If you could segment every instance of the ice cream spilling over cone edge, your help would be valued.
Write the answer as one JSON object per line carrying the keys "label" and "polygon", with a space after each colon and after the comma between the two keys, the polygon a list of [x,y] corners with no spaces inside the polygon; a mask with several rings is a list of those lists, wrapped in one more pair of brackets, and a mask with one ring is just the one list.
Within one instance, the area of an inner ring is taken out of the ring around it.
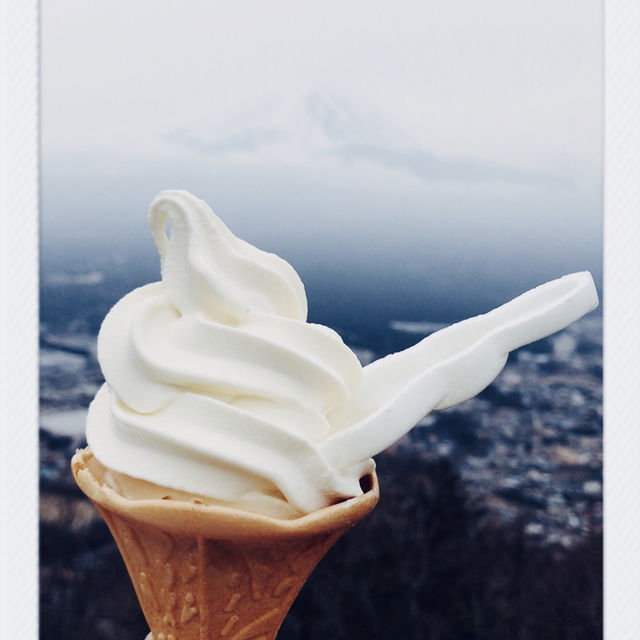
{"label": "ice cream spilling over cone edge", "polygon": [[129,498],[200,498],[206,503],[228,504],[240,509],[287,518],[318,510],[340,499],[361,495],[359,479],[374,468],[373,457],[405,434],[428,412],[458,404],[482,391],[503,369],[510,351],[560,330],[598,306],[598,297],[589,272],[573,273],[530,290],[498,308],[440,330],[407,349],[363,366],[334,330],[308,322],[305,289],[295,270],[284,260],[236,238],[205,202],[184,191],[163,191],[151,202],[149,222],[161,259],[162,281],[139,287],[120,300],[105,318],[98,339],[98,357],[106,381],[89,408],[86,438],[96,458],[109,470],[104,480]]}

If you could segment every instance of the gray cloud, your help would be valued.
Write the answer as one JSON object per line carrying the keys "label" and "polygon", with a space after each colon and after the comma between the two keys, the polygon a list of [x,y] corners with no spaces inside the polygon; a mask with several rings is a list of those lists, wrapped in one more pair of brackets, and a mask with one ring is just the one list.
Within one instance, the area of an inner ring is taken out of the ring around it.
{"label": "gray cloud", "polygon": [[[306,100],[307,113],[323,130],[327,138],[335,145],[331,152],[344,160],[362,160],[392,169],[405,171],[424,180],[499,181],[526,184],[530,183],[556,187],[567,187],[572,183],[568,178],[549,172],[524,170],[475,157],[437,155],[424,148],[417,148],[407,145],[408,136],[394,129],[390,124],[358,115],[346,101],[334,98],[328,99],[313,91]],[[400,138],[402,146],[385,139],[385,134]]]}
{"label": "gray cloud", "polygon": [[171,131],[165,135],[165,140],[210,156],[217,156],[232,152],[254,152],[262,148],[269,146],[285,137],[283,132],[275,129],[257,127],[242,129],[238,131],[208,140],[191,131],[184,129]]}
{"label": "gray cloud", "polygon": [[321,128],[329,141],[345,146],[353,144],[357,145],[375,138],[375,126],[384,127],[383,123],[375,123],[372,116],[364,117],[361,113],[357,113],[348,102],[334,95],[322,95],[317,91],[310,91],[303,101],[303,109],[310,122]]}
{"label": "gray cloud", "polygon": [[546,172],[525,170],[476,158],[464,157],[441,157],[422,149],[397,149],[371,144],[352,144],[336,150],[335,153],[344,159],[368,161],[388,168],[402,170],[428,181],[435,180],[456,180],[468,182],[489,181],[496,181],[525,184],[541,184],[554,187],[566,187],[572,185],[569,178]]}
{"label": "gray cloud", "polygon": [[[311,152],[332,156],[349,163],[360,161],[413,175],[425,181],[503,182],[522,184],[542,184],[548,187],[569,187],[572,183],[569,177],[546,171],[522,169],[473,156],[447,156],[436,154],[425,148],[412,146],[410,137],[395,125],[374,115],[364,113],[340,97],[312,90],[294,104],[292,112],[265,111],[261,122],[234,122],[232,127],[225,125],[226,133],[209,139],[192,130],[180,129],[166,134],[165,140],[208,156],[218,156],[234,152],[253,153],[273,146],[296,142]],[[318,138],[322,141],[318,149]]]}

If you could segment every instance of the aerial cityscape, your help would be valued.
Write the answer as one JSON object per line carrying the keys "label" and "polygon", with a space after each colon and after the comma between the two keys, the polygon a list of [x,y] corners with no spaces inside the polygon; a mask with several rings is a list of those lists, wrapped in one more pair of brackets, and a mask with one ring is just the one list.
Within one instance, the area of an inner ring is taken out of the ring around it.
{"label": "aerial cityscape", "polygon": [[[428,415],[389,452],[398,456],[409,449],[428,460],[449,458],[468,486],[471,496],[485,504],[491,517],[508,521],[526,513],[526,534],[544,541],[568,546],[585,534],[602,531],[602,321],[598,311],[578,321],[564,331],[514,352],[500,376],[480,395],[456,407]],[[96,295],[98,309],[79,305],[66,319],[59,314],[53,322],[42,321],[40,338],[41,476],[43,487],[52,490],[69,482],[68,460],[72,451],[83,443],[86,409],[103,381],[96,355],[96,319],[105,303]],[[56,300],[65,299],[72,305],[79,291],[99,291],[104,283],[100,271],[63,278],[59,275],[48,278],[43,285]],[[444,323],[392,321],[387,329],[387,347],[419,341]],[[364,346],[361,341],[353,347],[363,366],[383,355],[376,344]]]}
{"label": "aerial cityscape", "polygon": [[[475,398],[449,409],[427,415],[410,433],[376,458],[382,496],[378,507],[322,561],[290,612],[278,637],[284,640],[320,640],[324,638],[412,637],[415,629],[430,629],[434,638],[492,640],[518,637],[524,640],[565,639],[569,629],[586,637],[600,637],[602,622],[602,318],[598,309],[561,332],[513,352],[500,376]],[[103,520],[75,485],[68,467],[75,449],[84,445],[86,410],[103,381],[96,353],[97,332],[107,311],[125,292],[157,278],[158,258],[137,247],[101,257],[45,253],[41,273],[40,298],[40,582],[41,639],[46,640],[106,639],[142,640],[147,628],[118,552]],[[461,317],[461,309],[446,308],[446,300],[429,300],[440,312],[437,317],[404,315],[392,289],[385,290],[387,314],[357,313],[353,304],[340,305],[310,294],[311,320],[334,326],[364,365],[382,356],[403,349]],[[460,298],[474,294],[457,280]],[[373,571],[376,578],[360,579]]]}

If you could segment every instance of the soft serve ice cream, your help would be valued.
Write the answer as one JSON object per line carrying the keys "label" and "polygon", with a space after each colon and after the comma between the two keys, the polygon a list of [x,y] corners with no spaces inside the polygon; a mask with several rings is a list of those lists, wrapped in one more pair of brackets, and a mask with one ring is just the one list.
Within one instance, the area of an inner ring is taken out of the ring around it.
{"label": "soft serve ice cream", "polygon": [[488,313],[451,326],[428,337],[410,348],[363,367],[334,330],[307,322],[307,303],[303,284],[291,265],[275,255],[264,252],[235,237],[203,201],[184,191],[164,191],[150,203],[150,226],[161,258],[162,281],[138,288],[119,301],[105,318],[98,339],[98,356],[106,381],[88,410],[87,440],[97,460],[107,469],[103,479],[128,498],[190,498],[288,518],[314,511],[341,499],[362,494],[359,479],[374,467],[372,458],[407,432],[429,411],[453,406],[477,394],[499,374],[511,350],[558,331],[597,306],[597,294],[589,273],[574,273],[541,286]]}

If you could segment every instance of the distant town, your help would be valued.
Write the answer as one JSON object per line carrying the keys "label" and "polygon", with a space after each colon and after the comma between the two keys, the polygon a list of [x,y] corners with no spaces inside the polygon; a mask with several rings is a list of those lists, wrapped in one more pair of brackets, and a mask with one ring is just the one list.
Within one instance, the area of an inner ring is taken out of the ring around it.
{"label": "distant town", "polygon": [[[385,456],[399,456],[408,451],[425,459],[448,458],[462,478],[470,495],[486,508],[486,518],[507,521],[525,518],[525,533],[532,539],[568,547],[587,535],[602,533],[602,318],[596,312],[573,324],[566,330],[513,353],[498,379],[477,397],[458,406],[428,415],[406,436],[377,460],[383,473]],[[95,273],[58,283],[54,277],[45,284],[44,300],[57,300],[63,290],[76,308],[49,321],[44,313],[40,335],[40,485],[46,493],[74,491],[67,466],[73,450],[84,443],[84,425],[87,407],[103,381],[96,355],[96,336],[98,324],[111,303],[97,297],[93,306],[70,291],[101,288],[102,279]],[[440,327],[439,323],[393,321],[387,329],[403,346],[412,339],[416,342]],[[369,345],[345,335],[364,365],[384,354],[375,344]]]}

